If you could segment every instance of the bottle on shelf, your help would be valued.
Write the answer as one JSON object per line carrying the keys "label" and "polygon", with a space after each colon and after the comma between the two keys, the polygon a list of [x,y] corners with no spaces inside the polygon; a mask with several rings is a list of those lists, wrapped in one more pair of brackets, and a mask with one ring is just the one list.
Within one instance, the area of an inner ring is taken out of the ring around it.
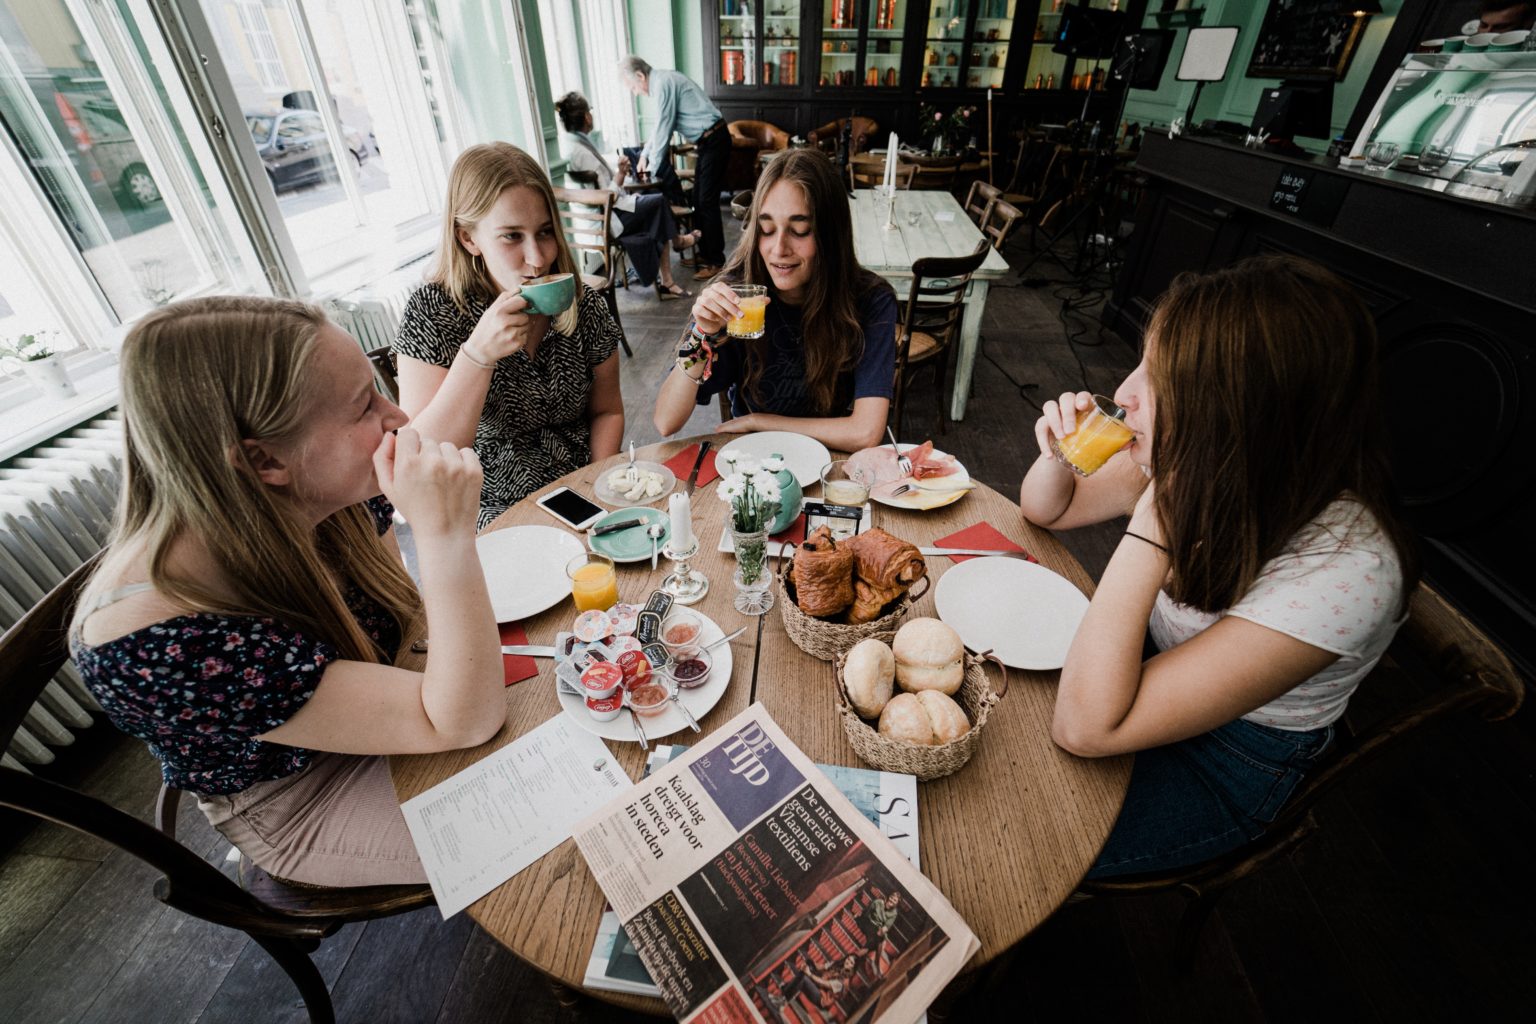
{"label": "bottle on shelf", "polygon": [[885,85],[888,87],[895,87],[898,83],[898,72],[896,67],[891,67],[887,69],[885,77]]}
{"label": "bottle on shelf", "polygon": [[958,56],[953,50],[947,54],[945,62],[946,66],[954,67],[958,65]]}
{"label": "bottle on shelf", "polygon": [[995,49],[990,55],[987,61],[987,66],[991,68],[996,68],[1000,67],[1001,59],[999,54]]}
{"label": "bottle on shelf", "polygon": [[940,60],[938,53],[931,48],[927,50],[926,64],[931,66],[939,64]]}
{"label": "bottle on shelf", "polygon": [[776,40],[776,29],[770,24],[765,31],[764,39],[765,45],[770,46],[774,45]]}
{"label": "bottle on shelf", "polygon": [[866,79],[866,85],[875,86],[879,84],[880,78],[880,74],[878,68],[874,67],[867,68]]}
{"label": "bottle on shelf", "polygon": [[1040,89],[1044,87],[1044,73],[1037,73],[1033,82],[1033,88]]}
{"label": "bottle on shelf", "polygon": [[1037,24],[1033,38],[1036,41],[1044,41],[1045,37],[1045,31],[1042,19]]}
{"label": "bottle on shelf", "polygon": [[1054,71],[1048,74],[1045,85],[1046,90],[1055,88],[1055,78]]}

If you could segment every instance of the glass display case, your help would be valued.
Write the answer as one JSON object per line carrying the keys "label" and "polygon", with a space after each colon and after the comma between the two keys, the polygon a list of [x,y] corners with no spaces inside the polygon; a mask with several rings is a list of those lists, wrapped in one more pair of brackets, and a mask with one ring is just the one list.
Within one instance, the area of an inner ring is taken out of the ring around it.
{"label": "glass display case", "polygon": [[800,86],[801,6],[799,0],[717,0],[717,33],[719,56],[716,72],[716,85],[725,87],[760,86]]}
{"label": "glass display case", "polygon": [[[1021,85],[1024,90],[1047,89],[1078,91],[1104,91],[1108,85],[1108,78],[1113,62],[1112,58],[1073,58],[1054,52],[1065,6],[1065,0],[1041,0],[1029,44],[1029,59]],[[1119,0],[1078,0],[1077,6],[1119,12],[1125,5]],[[1131,21],[1125,21],[1129,32]]]}
{"label": "glass display case", "polygon": [[908,0],[824,0],[822,13],[820,67],[817,85],[843,87],[858,85],[880,88],[898,88],[902,83],[902,58]]}
{"label": "glass display case", "polygon": [[926,21],[922,85],[929,87],[1002,88],[1007,69],[1009,50],[1013,45],[1016,0],[924,0],[931,12]]}

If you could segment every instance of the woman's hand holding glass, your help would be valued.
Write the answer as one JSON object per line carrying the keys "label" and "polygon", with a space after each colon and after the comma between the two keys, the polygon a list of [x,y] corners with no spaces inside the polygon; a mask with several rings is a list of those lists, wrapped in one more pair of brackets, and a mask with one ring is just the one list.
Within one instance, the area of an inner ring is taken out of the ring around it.
{"label": "woman's hand holding glass", "polygon": [[741,316],[736,294],[730,285],[717,280],[701,292],[692,307],[692,314],[695,324],[702,333],[712,335],[722,332],[728,322]]}
{"label": "woman's hand holding glass", "polygon": [[450,535],[461,531],[472,537],[477,518],[483,471],[474,450],[423,438],[413,429],[403,426],[398,432],[386,435],[373,457],[378,483],[383,493],[409,522],[415,534],[425,537]]}
{"label": "woman's hand holding glass", "polygon": [[487,308],[469,337],[462,346],[475,361],[490,365],[525,348],[533,339],[533,317],[526,312],[529,304],[517,288],[502,293]]}
{"label": "woman's hand holding glass", "polygon": [[1077,430],[1080,418],[1093,408],[1093,394],[1087,391],[1061,393],[1059,399],[1045,402],[1042,408],[1042,413],[1035,425],[1035,436],[1041,453],[1054,461],[1055,457],[1050,444],[1052,435],[1059,441]]}

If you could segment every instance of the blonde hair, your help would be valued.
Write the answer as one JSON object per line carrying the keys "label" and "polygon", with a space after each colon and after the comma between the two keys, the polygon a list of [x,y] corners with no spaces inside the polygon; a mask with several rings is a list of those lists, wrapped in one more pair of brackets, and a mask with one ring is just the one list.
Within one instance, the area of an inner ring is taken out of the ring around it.
{"label": "blonde hair", "polygon": [[576,330],[583,291],[581,275],[567,242],[551,181],[531,155],[503,141],[471,146],[459,155],[451,169],[444,209],[443,227],[435,264],[425,279],[442,287],[462,312],[466,311],[470,297],[493,301],[501,290],[486,271],[483,261],[469,253],[459,240],[458,229],[470,231],[487,215],[503,192],[512,187],[530,187],[544,199],[553,227],[558,253],[554,272],[573,274],[575,299],[567,310],[553,319],[556,331],[570,336]]}
{"label": "blonde hair", "polygon": [[[329,399],[310,383],[317,336],[328,321],[319,307],[295,301],[250,297],[209,297],[172,304],[147,314],[128,333],[121,352],[121,396],[126,442],[125,482],[113,533],[102,562],[78,604],[77,628],[133,551],[147,555],[150,582],[159,594],[191,611],[267,617],[336,647],[346,659],[381,662],[386,656],[362,630],[343,598],[348,583],[382,605],[403,628],[420,604],[413,583],[379,538],[371,514],[362,503],[341,510],[313,527],[290,502],[260,480],[247,459],[242,441],[291,442],[302,436],[310,413]],[[181,537],[197,537],[220,569],[228,592],[216,593],[202,581],[170,575],[166,563],[173,543]]]}

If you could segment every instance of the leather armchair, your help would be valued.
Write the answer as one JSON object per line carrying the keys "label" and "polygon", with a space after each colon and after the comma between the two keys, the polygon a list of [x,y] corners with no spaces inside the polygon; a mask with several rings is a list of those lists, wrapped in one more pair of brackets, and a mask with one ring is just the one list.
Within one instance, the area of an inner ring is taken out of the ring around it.
{"label": "leather armchair", "polygon": [[[810,132],[807,137],[809,143],[831,153],[836,152],[844,125],[848,122],[848,118],[839,118]],[[852,155],[866,151],[875,139],[880,126],[875,120],[867,117],[859,116],[853,118],[852,143]]]}
{"label": "leather armchair", "polygon": [[730,121],[727,126],[732,146],[726,170],[726,187],[733,192],[754,188],[757,180],[757,160],[761,151],[777,151],[787,148],[789,140],[787,132],[768,122],[756,120]]}

